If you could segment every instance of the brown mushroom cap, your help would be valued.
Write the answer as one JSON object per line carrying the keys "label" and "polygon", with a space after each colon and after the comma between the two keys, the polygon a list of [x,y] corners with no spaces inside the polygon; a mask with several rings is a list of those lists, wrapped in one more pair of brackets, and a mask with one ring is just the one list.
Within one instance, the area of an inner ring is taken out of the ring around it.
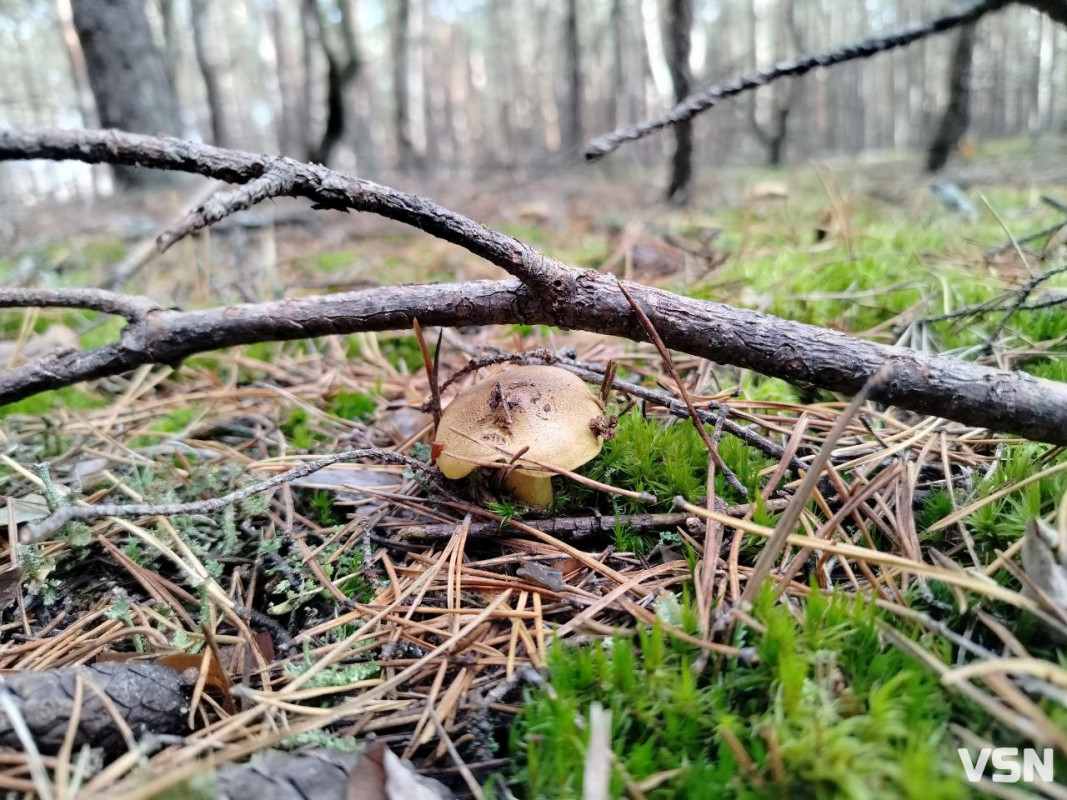
{"label": "brown mushroom cap", "polygon": [[[549,366],[520,366],[486,379],[458,395],[443,412],[436,439],[441,451],[436,463],[446,477],[456,479],[467,476],[477,466],[464,459],[499,462],[509,460],[496,447],[513,454],[528,446],[525,457],[569,471],[594,458],[601,450],[602,440],[591,428],[592,421],[603,414],[603,405],[577,376],[561,368]],[[515,469],[508,483],[515,494],[532,505],[545,506],[551,499],[551,474],[537,470]]]}

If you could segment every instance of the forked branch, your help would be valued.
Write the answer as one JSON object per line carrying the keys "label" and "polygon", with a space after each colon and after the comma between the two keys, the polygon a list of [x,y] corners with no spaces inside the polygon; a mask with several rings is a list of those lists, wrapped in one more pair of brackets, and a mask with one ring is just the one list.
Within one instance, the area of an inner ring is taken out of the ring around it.
{"label": "forked branch", "polygon": [[[410,329],[416,317],[423,326],[485,325],[515,323],[546,324],[643,341],[646,332],[612,276],[568,266],[424,198],[336,173],[323,167],[199,145],[169,138],[141,136],[111,131],[0,131],[0,160],[18,158],[77,159],[94,163],[133,164],[185,171],[243,184],[257,179],[283,163],[291,180],[289,192],[328,207],[368,211],[410,224],[487,259],[521,279],[445,285],[390,286],[354,292],[197,311],[155,310],[127,326],[118,342],[92,349],[50,356],[0,373],[0,404],[81,381],[121,373],[145,364],[174,364],[195,353],[241,344],[366,331]],[[872,391],[871,400],[983,428],[1014,433],[1056,444],[1067,444],[1067,385],[936,355],[865,341],[837,332],[719,303],[685,297],[628,282],[624,287],[641,306],[668,348],[801,384],[853,395],[886,363],[891,364],[885,382]],[[0,306],[85,304],[87,295],[77,289],[30,296],[39,290],[7,290],[0,298]],[[141,301],[119,301],[113,296],[107,301],[113,313],[144,308]]]}

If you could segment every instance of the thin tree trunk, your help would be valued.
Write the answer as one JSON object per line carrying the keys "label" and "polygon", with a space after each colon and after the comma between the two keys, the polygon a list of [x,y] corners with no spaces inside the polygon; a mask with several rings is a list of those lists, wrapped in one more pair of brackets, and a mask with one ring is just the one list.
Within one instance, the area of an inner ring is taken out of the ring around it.
{"label": "thin tree trunk", "polygon": [[608,114],[612,127],[620,127],[624,122],[621,110],[627,95],[627,88],[624,49],[624,17],[623,0],[612,0],[611,25],[613,54],[612,75],[612,88],[609,100],[609,109]]}
{"label": "thin tree trunk", "polygon": [[204,83],[210,118],[212,134],[212,142],[218,147],[232,147],[233,143],[226,120],[226,103],[224,99],[217,65],[212,57],[207,40],[207,30],[210,26],[210,21],[208,16],[210,12],[207,0],[191,0],[190,8],[194,47],[197,63]]}
{"label": "thin tree trunk", "polygon": [[572,154],[580,151],[584,143],[582,114],[583,110],[583,82],[578,21],[578,0],[567,0],[564,36],[568,91],[566,141],[567,150]]}
{"label": "thin tree trunk", "polygon": [[509,24],[511,6],[501,0],[496,0],[488,4],[487,12],[490,35],[491,55],[495,68],[496,77],[493,83],[493,94],[497,112],[494,130],[494,150],[496,164],[507,168],[519,159],[512,149],[514,145],[513,122],[513,106],[517,99],[517,94],[513,87],[515,80],[513,32]]}
{"label": "thin tree trunk", "polygon": [[[138,0],[72,0],[73,21],[84,55],[90,83],[102,126],[137,132],[180,134],[181,126],[177,98],[168,76],[164,59],[154,43],[143,3]],[[135,168],[117,168],[116,177],[127,186],[166,182],[172,177]]]}
{"label": "thin tree trunk", "polygon": [[[665,49],[676,102],[680,102],[689,94],[692,80],[689,64],[693,15],[692,0],[668,0],[668,16]],[[691,119],[674,126],[675,148],[671,164],[671,176],[666,198],[671,203],[678,205],[688,204],[691,196],[693,136]]]}
{"label": "thin tree trunk", "polygon": [[419,167],[416,151],[413,144],[411,132],[409,85],[409,68],[411,15],[410,0],[396,0],[392,34],[392,50],[394,121],[397,148],[398,166],[401,171],[410,171]]}
{"label": "thin tree trunk", "polygon": [[179,58],[177,12],[175,0],[160,0],[159,7],[163,33],[165,66],[169,82],[176,93],[178,85],[177,77],[179,66]]}
{"label": "thin tree trunk", "polygon": [[302,68],[303,87],[299,99],[297,122],[302,121],[303,140],[302,151],[304,160],[309,159],[314,152],[317,144],[312,122],[312,105],[316,83],[315,76],[316,52],[321,52],[318,39],[317,13],[314,0],[303,0],[300,14],[303,70]]}
{"label": "thin tree trunk", "polygon": [[1030,5],[1046,13],[1053,19],[1062,24],[1067,25],[1067,0],[1023,0]]}
{"label": "thin tree trunk", "polygon": [[[63,41],[70,65],[72,78],[77,91],[79,110],[81,114],[83,127],[90,128],[100,127],[100,123],[90,83],[84,55],[73,22],[70,0],[56,0],[55,4],[60,23]],[[92,165],[90,171],[94,195],[99,195],[102,189],[101,185],[102,171],[108,169],[99,165]]]}
{"label": "thin tree trunk", "polygon": [[332,159],[335,149],[345,136],[348,126],[348,95],[350,87],[359,75],[361,63],[356,42],[355,23],[347,0],[339,0],[339,26],[344,54],[338,54],[330,42],[330,33],[326,16],[318,3],[313,0],[310,5],[314,10],[323,52],[327,65],[326,123],[323,134],[317,146],[311,151],[311,160],[319,163],[328,164]]}
{"label": "thin tree trunk", "polygon": [[926,167],[927,172],[937,172],[944,168],[966,131],[970,121],[971,82],[976,24],[971,23],[962,27],[958,36],[950,68],[949,83],[949,101],[941,120],[940,125],[927,154]]}
{"label": "thin tree trunk", "polygon": [[299,126],[297,90],[293,82],[294,63],[286,32],[284,15],[281,6],[281,0],[267,0],[267,11],[275,54],[275,61],[279,92],[280,104],[276,128],[279,153],[299,159],[305,156],[303,141]]}

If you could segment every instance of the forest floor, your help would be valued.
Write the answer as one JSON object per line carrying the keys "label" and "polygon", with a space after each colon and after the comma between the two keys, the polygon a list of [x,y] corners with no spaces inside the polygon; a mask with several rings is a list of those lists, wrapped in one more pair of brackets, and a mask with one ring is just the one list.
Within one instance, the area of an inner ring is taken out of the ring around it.
{"label": "forest floor", "polygon": [[[870,403],[832,434],[850,399],[677,353],[674,362],[695,404],[724,403],[732,420],[787,449],[780,460],[723,431],[716,445],[724,466],[709,481],[708,451],[690,421],[618,387],[607,395],[618,433],[580,473],[603,488],[556,477],[552,508],[539,514],[510,499],[489,476],[454,483],[426,471],[367,462],[336,465],[218,513],[73,523],[43,545],[17,546],[12,523],[42,517],[50,504],[192,501],[219,496],[320,455],[373,446],[428,461],[433,439],[429,381],[417,337],[401,332],[252,345],[31,397],[0,409],[0,527],[0,676],[82,665],[148,663],[174,667],[191,683],[173,727],[139,742],[114,719],[115,741],[74,733],[69,701],[92,694],[93,676],[67,686],[51,748],[25,753],[16,727],[0,725],[0,789],[60,797],[215,796],[289,797],[305,768],[282,757],[260,761],[255,778],[225,765],[265,750],[311,748],[340,765],[340,796],[415,797],[414,773],[387,760],[375,775],[325,747],[354,754],[373,736],[463,797],[575,798],[603,779],[611,797],[961,797],[1006,791],[997,783],[968,784],[957,747],[1052,747],[1057,776],[1067,777],[1067,596],[1067,452]],[[649,183],[600,171],[472,189],[410,187],[567,263],[866,337],[1067,381],[1067,273],[1067,229],[1027,240],[1067,218],[1067,141],[991,143],[952,172],[972,210],[952,207],[952,184],[934,191],[910,158],[800,166],[786,171],[729,168],[703,179],[686,211],[656,204]],[[498,270],[449,245],[372,216],[316,212],[289,201],[235,217],[143,264],[124,289],[188,309],[393,283],[499,277]],[[0,278],[6,285],[93,286],[191,205],[196,188],[28,211],[1,229]],[[583,333],[514,326],[424,333],[431,352],[438,343],[441,382],[480,355],[557,353],[650,389],[662,399],[682,398],[655,347]],[[0,314],[0,364],[60,345],[94,346],[117,338],[124,321],[87,312],[30,310]],[[799,490],[804,470],[826,443],[833,453],[767,583],[737,607],[764,542]],[[1014,786],[1012,797],[1065,796],[1057,786]],[[494,364],[463,377],[443,398],[498,369]],[[410,788],[369,792],[385,773]],[[655,504],[616,493],[610,487],[655,495]],[[0,724],[12,697],[0,682]],[[713,570],[704,552],[721,544]]]}

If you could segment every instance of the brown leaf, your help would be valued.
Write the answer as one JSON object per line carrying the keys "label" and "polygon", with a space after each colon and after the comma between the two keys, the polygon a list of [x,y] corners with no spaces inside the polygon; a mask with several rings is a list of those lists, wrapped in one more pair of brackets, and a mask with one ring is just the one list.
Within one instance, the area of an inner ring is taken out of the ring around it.
{"label": "brown leaf", "polygon": [[[232,714],[235,710],[230,690],[231,686],[229,678],[213,655],[209,654],[207,658],[207,673],[204,686],[206,691],[219,702],[226,712]],[[192,670],[199,675],[205,660],[203,655],[176,653],[159,656],[155,661],[176,671],[182,675],[188,670]]]}
{"label": "brown leaf", "polygon": [[223,664],[223,669],[231,676],[235,675],[240,676],[244,674],[246,664],[253,669],[257,663],[251,648],[255,648],[266,663],[271,664],[275,659],[275,653],[272,640],[269,633],[261,631],[253,634],[252,642],[220,648],[220,653]]}
{"label": "brown leaf", "polygon": [[384,753],[388,750],[382,742],[375,742],[366,749],[360,757],[350,775],[347,796],[347,800],[389,800],[385,786]]}
{"label": "brown leaf", "polygon": [[364,751],[350,776],[347,799],[352,800],[454,800],[454,796],[447,787],[435,780],[420,776],[408,762],[403,761],[381,742],[375,742]]}

